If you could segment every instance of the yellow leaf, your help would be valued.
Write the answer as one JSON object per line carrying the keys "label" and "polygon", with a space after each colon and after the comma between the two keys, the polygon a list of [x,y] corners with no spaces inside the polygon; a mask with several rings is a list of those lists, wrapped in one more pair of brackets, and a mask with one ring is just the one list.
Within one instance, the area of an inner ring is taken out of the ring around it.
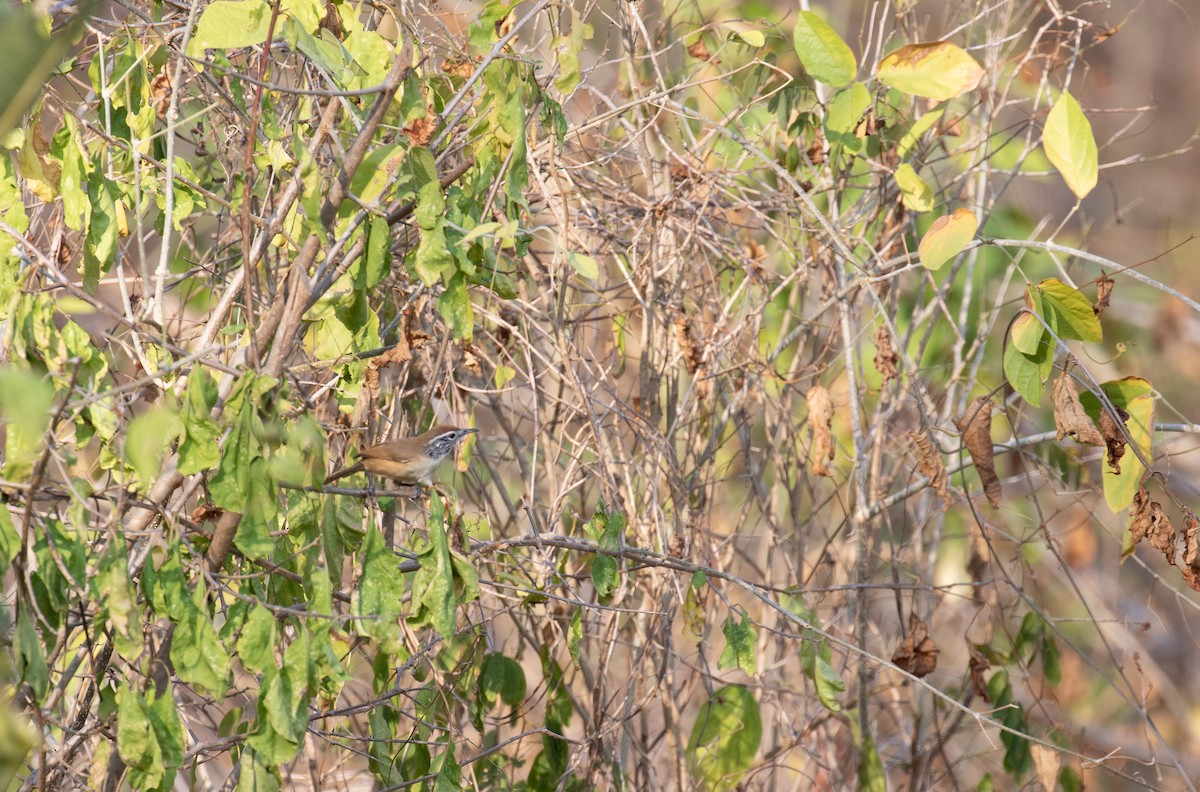
{"label": "yellow leaf", "polygon": [[904,163],[896,169],[894,177],[902,193],[902,202],[905,207],[915,212],[926,212],[932,210],[934,203],[933,192],[927,183],[921,178],[910,164]]}
{"label": "yellow leaf", "polygon": [[1098,175],[1098,152],[1090,124],[1077,101],[1065,90],[1048,115],[1043,132],[1043,145],[1047,157],[1059,172],[1072,192],[1081,200],[1096,186]]}
{"label": "yellow leaf", "polygon": [[973,212],[964,208],[958,208],[950,215],[940,217],[933,223],[919,244],[918,253],[921,262],[927,269],[934,270],[940,269],[945,263],[964,250],[973,238],[978,227],[978,221]]}
{"label": "yellow leaf", "polygon": [[975,88],[983,77],[984,71],[974,59],[961,48],[949,42],[941,41],[903,46],[887,55],[880,64],[877,76],[884,83],[905,93],[941,101],[951,99]]}

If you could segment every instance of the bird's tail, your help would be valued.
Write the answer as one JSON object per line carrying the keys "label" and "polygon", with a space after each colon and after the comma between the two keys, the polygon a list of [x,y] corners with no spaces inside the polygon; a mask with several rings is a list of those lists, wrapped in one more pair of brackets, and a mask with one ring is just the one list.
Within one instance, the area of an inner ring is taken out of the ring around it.
{"label": "bird's tail", "polygon": [[360,461],[345,467],[331,474],[326,478],[324,483],[328,484],[347,476],[364,470],[363,463]]}

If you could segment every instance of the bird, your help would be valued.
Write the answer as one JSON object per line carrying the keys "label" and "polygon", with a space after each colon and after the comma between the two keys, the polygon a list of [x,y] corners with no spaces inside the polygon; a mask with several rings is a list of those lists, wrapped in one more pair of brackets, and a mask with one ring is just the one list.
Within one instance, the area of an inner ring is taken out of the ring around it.
{"label": "bird", "polygon": [[444,458],[452,452],[461,440],[478,431],[473,428],[460,428],[444,424],[436,426],[417,436],[380,443],[361,450],[359,461],[332,474],[325,480],[326,484],[360,471],[389,478],[406,485],[432,486],[432,476]]}

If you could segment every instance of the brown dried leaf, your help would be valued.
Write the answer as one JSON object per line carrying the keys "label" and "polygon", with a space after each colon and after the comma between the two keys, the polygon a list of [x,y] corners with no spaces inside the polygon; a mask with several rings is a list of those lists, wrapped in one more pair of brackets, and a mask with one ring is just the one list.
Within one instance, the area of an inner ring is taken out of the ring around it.
{"label": "brown dried leaf", "polygon": [[450,58],[443,62],[442,71],[449,76],[464,78],[470,77],[474,72],[476,68],[475,62],[466,56],[462,57]]}
{"label": "brown dried leaf", "polygon": [[895,665],[919,678],[926,676],[936,670],[938,649],[928,634],[927,625],[914,613],[910,613],[908,633],[893,654],[892,661]]}
{"label": "brown dried leaf", "polygon": [[438,116],[430,108],[425,117],[414,121],[402,130],[405,135],[414,146],[426,146],[433,137],[438,125]]}
{"label": "brown dried leaf", "polygon": [[882,377],[885,385],[891,380],[899,376],[898,365],[899,357],[892,344],[891,335],[886,326],[880,324],[875,336],[876,353],[874,359],[874,365]]}
{"label": "brown dried leaf", "polygon": [[987,682],[984,675],[991,665],[979,649],[968,638],[967,642],[969,654],[969,674],[974,692],[986,702],[990,703],[987,686]]}
{"label": "brown dried leaf", "polygon": [[1150,545],[1164,554],[1170,564],[1175,565],[1175,548],[1176,532],[1173,525],[1159,503],[1151,500],[1145,488],[1143,486],[1134,497],[1130,528],[1133,546],[1148,538]]}
{"label": "brown dried leaf", "polygon": [[983,485],[986,498],[994,508],[999,508],[1002,494],[1001,483],[995,472],[993,450],[991,435],[991,402],[989,397],[981,396],[973,400],[962,417],[955,421],[955,425],[960,431],[963,443],[967,449]]}
{"label": "brown dried leaf", "polygon": [[948,477],[941,457],[927,434],[910,431],[905,434],[910,442],[916,445],[919,469],[929,480],[928,486],[940,496],[943,501],[943,512],[955,504],[948,487]]}
{"label": "brown dried leaf", "polygon": [[689,374],[695,374],[701,365],[701,355],[692,335],[690,322],[686,313],[681,310],[675,317],[673,321],[673,327],[676,341],[680,348]]}
{"label": "brown dried leaf", "polygon": [[1093,307],[1094,315],[1099,316],[1109,305],[1109,303],[1115,281],[1104,273],[1097,281],[1097,300]]}
{"label": "brown dried leaf", "polygon": [[1052,394],[1054,406],[1054,416],[1057,429],[1057,439],[1061,440],[1068,435],[1074,437],[1078,442],[1095,445],[1104,445],[1105,441],[1091,419],[1083,409],[1072,377],[1065,371],[1054,383]]}
{"label": "brown dried leaf", "polygon": [[1039,782],[1046,792],[1053,792],[1057,787],[1057,778],[1060,767],[1060,757],[1058,751],[1036,744],[1031,744],[1030,748],[1036,774]]}
{"label": "brown dried leaf", "polygon": [[815,385],[806,394],[808,410],[808,421],[812,435],[812,454],[813,471],[815,475],[830,477],[832,473],[826,464],[826,460],[832,461],[834,457],[834,448],[832,434],[833,407],[827,390],[819,385]]}
{"label": "brown dried leaf", "polygon": [[1129,419],[1129,414],[1120,408],[1116,408],[1121,420],[1120,424],[1113,418],[1108,410],[1102,407],[1099,418],[1099,429],[1107,449],[1107,462],[1115,474],[1120,474],[1120,460],[1125,455],[1126,437],[1124,422]]}
{"label": "brown dried leaf", "polygon": [[170,104],[172,83],[170,71],[165,67],[153,77],[150,86],[150,96],[151,102],[155,109],[156,117],[161,120],[166,116]]}
{"label": "brown dried leaf", "polygon": [[1184,523],[1184,548],[1182,574],[1185,580],[1192,589],[1200,592],[1200,521],[1190,509],[1185,512]]}
{"label": "brown dried leaf", "polygon": [[695,43],[687,47],[687,51],[688,55],[695,59],[705,61],[709,60],[712,56],[702,39],[698,39]]}

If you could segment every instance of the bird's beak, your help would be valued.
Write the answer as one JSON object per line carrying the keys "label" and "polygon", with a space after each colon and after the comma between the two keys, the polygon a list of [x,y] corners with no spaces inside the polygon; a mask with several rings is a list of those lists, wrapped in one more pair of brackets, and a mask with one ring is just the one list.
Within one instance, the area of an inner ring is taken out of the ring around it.
{"label": "bird's beak", "polygon": [[463,435],[478,433],[479,430],[476,428],[469,428],[471,429],[466,429],[461,431],[465,434]]}

